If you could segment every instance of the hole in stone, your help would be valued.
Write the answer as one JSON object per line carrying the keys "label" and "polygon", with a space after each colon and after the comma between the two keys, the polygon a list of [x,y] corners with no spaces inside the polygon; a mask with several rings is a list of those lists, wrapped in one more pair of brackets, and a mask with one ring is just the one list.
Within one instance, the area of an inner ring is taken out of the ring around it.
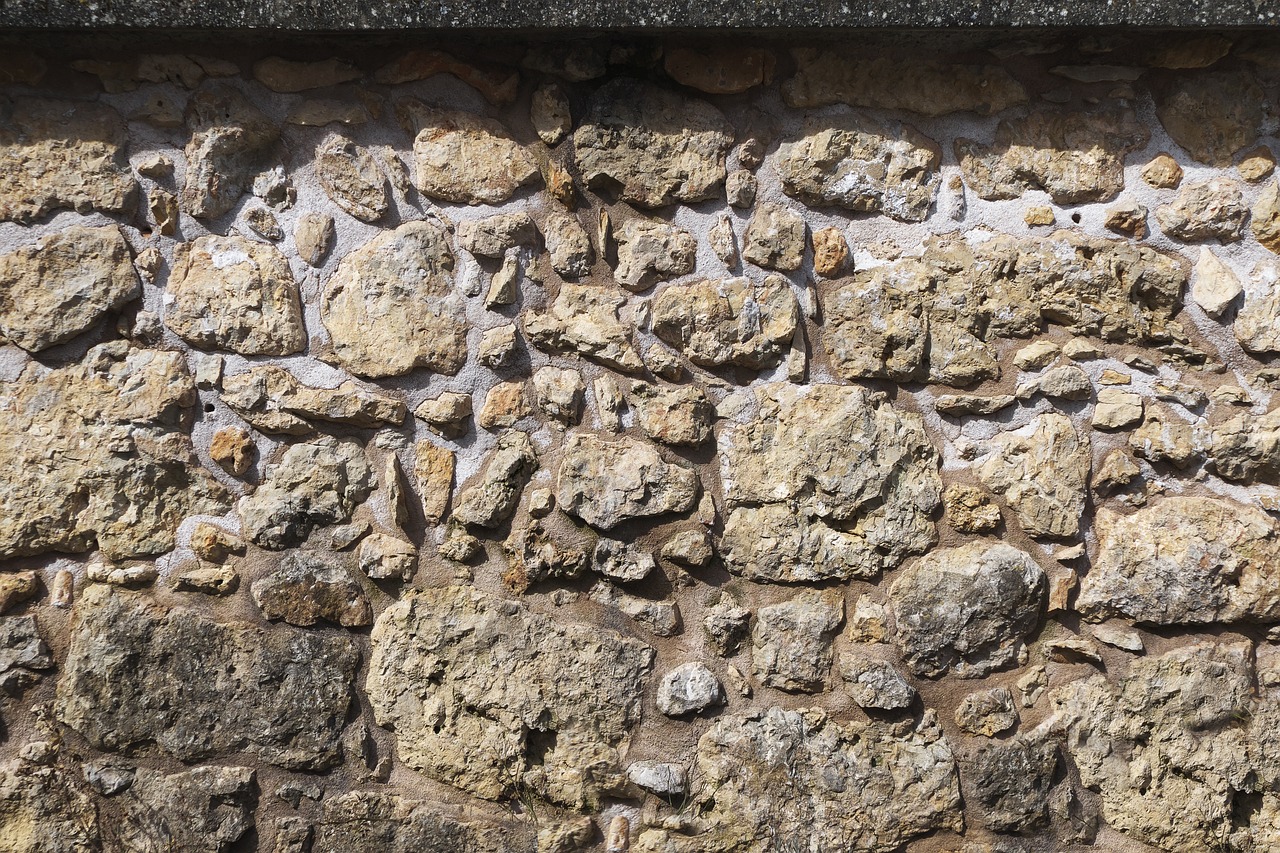
{"label": "hole in stone", "polygon": [[1074,213],[1071,216],[1071,220],[1078,225],[1081,221],[1081,215],[1078,213]]}

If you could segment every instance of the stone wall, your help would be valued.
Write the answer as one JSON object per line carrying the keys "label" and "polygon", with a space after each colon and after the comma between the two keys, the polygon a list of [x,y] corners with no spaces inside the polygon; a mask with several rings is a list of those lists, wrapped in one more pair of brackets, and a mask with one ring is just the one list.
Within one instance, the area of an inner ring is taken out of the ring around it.
{"label": "stone wall", "polygon": [[1280,48],[1254,35],[1060,35],[692,43],[669,40],[353,46],[330,53],[289,45],[4,50],[0,55],[0,615],[0,849],[22,853],[105,851],[445,852],[554,851],[1268,851],[1280,841],[1280,422],[1272,357],[1280,347],[1280,186],[1273,175]]}

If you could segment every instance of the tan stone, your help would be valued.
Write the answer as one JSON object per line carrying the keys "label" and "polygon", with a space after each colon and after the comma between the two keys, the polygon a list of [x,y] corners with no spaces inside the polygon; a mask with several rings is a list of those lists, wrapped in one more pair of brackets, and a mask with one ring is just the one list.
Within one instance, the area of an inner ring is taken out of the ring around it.
{"label": "tan stone", "polygon": [[1275,156],[1268,146],[1260,146],[1245,153],[1237,165],[1237,169],[1242,179],[1250,183],[1258,183],[1268,178],[1274,173],[1276,166]]}
{"label": "tan stone", "polygon": [[460,491],[452,516],[455,521],[473,527],[496,528],[514,512],[523,488],[537,467],[538,459],[532,443],[526,433],[513,430],[502,434],[490,455],[481,474]]}
{"label": "tan stone", "polygon": [[530,122],[541,140],[548,145],[557,145],[572,129],[571,107],[567,95],[558,84],[551,82],[539,86],[532,95],[530,105]]}
{"label": "tan stone", "polygon": [[849,247],[841,229],[829,226],[812,233],[815,272],[819,275],[828,278],[833,278],[842,274],[848,266],[850,256]]}
{"label": "tan stone", "polygon": [[775,61],[773,53],[765,48],[718,45],[670,46],[664,51],[663,62],[665,71],[678,83],[712,95],[739,94],[757,86],[771,83]]}
{"label": "tan stone", "polygon": [[230,211],[250,184],[257,166],[266,152],[279,136],[279,129],[263,112],[251,104],[239,91],[220,84],[216,86],[202,89],[192,96],[185,111],[185,121],[192,134],[185,148],[187,168],[180,199],[184,211],[197,218],[216,218]]}
{"label": "tan stone", "polygon": [[701,490],[697,471],[680,463],[666,461],[652,445],[624,437],[611,441],[589,433],[577,432],[567,437],[563,447],[558,474],[557,502],[561,509],[599,529],[608,530],[627,520],[688,511],[693,507]]}
{"label": "tan stone", "polygon": [[758,370],[777,364],[786,348],[790,347],[799,319],[799,307],[788,281],[778,276],[768,276],[762,285],[741,277],[666,287],[652,301],[652,329],[659,338],[682,351],[695,365],[712,368],[734,365]]}
{"label": "tan stone", "polygon": [[256,449],[248,431],[241,428],[230,427],[217,430],[212,437],[209,449],[210,458],[230,474],[239,477],[247,473],[252,464]]}
{"label": "tan stone", "polygon": [[294,233],[294,239],[299,257],[312,266],[320,266],[333,244],[335,233],[333,218],[327,214],[310,212],[299,217]]}
{"label": "tan stone", "polygon": [[1143,417],[1143,400],[1140,395],[1112,387],[1099,389],[1092,419],[1093,428],[1105,430],[1116,430],[1125,429],[1140,423]]}
{"label": "tan stone", "polygon": [[584,402],[585,384],[580,371],[549,365],[545,365],[535,370],[530,380],[529,387],[535,406],[547,416],[567,426],[574,425],[580,421]]}
{"label": "tan stone", "polygon": [[452,491],[455,466],[454,452],[426,440],[415,443],[415,462],[413,471],[425,519],[431,524],[437,524],[444,519],[448,509]]}
{"label": "tan stone", "polygon": [[1216,317],[1221,316],[1243,291],[1243,287],[1234,272],[1208,248],[1202,248],[1199,258],[1192,272],[1191,289],[1190,294],[1195,301],[1208,315]]}
{"label": "tan stone", "polygon": [[1023,220],[1027,226],[1032,227],[1053,226],[1056,221],[1055,213],[1051,207],[1043,205],[1035,205],[1028,208],[1024,214]]}
{"label": "tan stone", "polygon": [[1264,116],[1264,99],[1262,90],[1252,75],[1244,71],[1224,71],[1178,76],[1156,92],[1156,113],[1169,136],[1197,160],[1213,166],[1228,167],[1237,152],[1256,142]]}
{"label": "tan stone", "polygon": [[264,363],[224,378],[222,400],[230,408],[257,429],[267,433],[299,435],[316,431],[309,419],[364,428],[402,424],[406,416],[406,407],[403,401],[374,387],[360,385],[349,380],[332,389],[309,386],[301,382],[285,369]]}
{"label": "tan stone", "polygon": [[793,209],[776,203],[764,203],[757,208],[744,233],[742,256],[745,260],[763,268],[784,271],[793,271],[799,268],[804,258],[807,228],[803,217]]}
{"label": "tan stone", "polygon": [[337,134],[330,134],[317,146],[315,160],[316,175],[331,200],[347,213],[365,222],[376,222],[386,214],[389,208],[386,178],[376,157],[367,149]]}
{"label": "tan stone", "polygon": [[1159,189],[1172,189],[1178,186],[1183,176],[1183,171],[1181,167],[1173,157],[1165,152],[1161,152],[1144,166],[1142,170],[1143,179],[1150,185]]}
{"label": "tan stone", "polygon": [[712,438],[713,407],[701,389],[695,386],[658,386],[636,381],[631,387],[629,399],[635,412],[638,425],[652,439],[673,446],[687,445],[694,446],[700,445]]}
{"label": "tan stone", "polygon": [[942,496],[947,521],[958,531],[964,533],[979,533],[995,530],[1002,521],[999,507],[992,503],[990,494],[980,488],[963,484],[954,484],[947,487]]}
{"label": "tan stone", "polygon": [[272,247],[237,237],[207,235],[175,248],[174,268],[169,279],[165,324],[186,341],[202,348],[221,349],[245,355],[287,355],[302,351],[306,343],[299,292],[286,258]]}
{"label": "tan stone", "polygon": [[611,294],[597,285],[564,284],[548,311],[540,314],[526,312],[523,319],[525,333],[534,345],[553,352],[573,352],[625,373],[639,373],[645,366],[632,344],[630,326],[622,322],[618,312],[627,305],[625,299]]}
{"label": "tan stone", "polygon": [[1143,205],[1128,198],[1106,209],[1104,224],[1107,229],[1117,233],[1126,234],[1139,238],[1146,236],[1148,209]]}
{"label": "tan stone", "polygon": [[693,272],[696,264],[697,242],[691,233],[681,228],[658,221],[635,218],[626,221],[616,233],[618,263],[614,273],[615,280],[628,289],[637,292],[646,290],[657,282]]}
{"label": "tan stone", "polygon": [[1066,415],[1048,412],[1035,418],[1023,428],[1001,433],[990,442],[991,456],[978,467],[978,476],[989,488],[1005,497],[1024,530],[1033,536],[1069,538],[1077,534],[1084,511],[1087,485],[1091,464],[1090,444],[1087,435],[1080,436]]}
{"label": "tan stone", "polygon": [[415,167],[414,182],[419,191],[429,198],[468,204],[495,204],[508,200],[518,188],[532,182],[540,173],[531,155],[511,137],[505,128],[494,120],[459,111],[434,108],[410,99],[399,103],[398,110],[402,122],[414,136],[413,154]]}
{"label": "tan stone", "polygon": [[476,415],[476,421],[481,427],[491,431],[510,427],[531,413],[525,397],[523,383],[511,381],[499,383],[490,388],[486,395],[485,400]]}
{"label": "tan stone", "polygon": [[1222,176],[1207,181],[1184,183],[1172,203],[1157,208],[1156,218],[1163,232],[1168,236],[1180,240],[1193,241],[1216,239],[1222,242],[1230,242],[1240,239],[1248,213],[1238,183]]}
{"label": "tan stone", "polygon": [[360,79],[362,74],[358,69],[346,62],[333,58],[316,61],[291,61],[276,57],[269,57],[254,63],[253,75],[260,83],[275,92],[292,93],[313,89],[332,86]]}
{"label": "tan stone", "polygon": [[1280,184],[1273,181],[1262,190],[1251,212],[1251,230],[1258,242],[1274,253],[1280,254]]}

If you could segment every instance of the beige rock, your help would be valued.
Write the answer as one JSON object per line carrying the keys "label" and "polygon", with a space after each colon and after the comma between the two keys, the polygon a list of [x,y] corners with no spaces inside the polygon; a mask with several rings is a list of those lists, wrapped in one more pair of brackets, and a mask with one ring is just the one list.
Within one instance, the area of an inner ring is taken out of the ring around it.
{"label": "beige rock", "polygon": [[718,550],[729,570],[757,582],[786,582],[875,577],[882,569],[895,567],[910,554],[923,552],[934,543],[936,534],[930,515],[939,503],[938,457],[917,415],[896,412],[888,403],[873,402],[862,388],[848,386],[771,384],[754,389],[758,413],[754,420],[724,429],[719,442],[720,464],[727,515]]}
{"label": "beige rock", "polygon": [[681,84],[712,95],[740,94],[756,86],[771,83],[776,59],[771,51],[758,47],[714,45],[674,46],[666,48],[663,58],[664,69],[670,77]]}
{"label": "beige rock", "polygon": [[994,530],[1000,525],[1002,519],[999,508],[991,500],[989,493],[974,486],[962,484],[954,484],[947,487],[942,496],[947,522],[956,530],[963,533],[979,533]]}
{"label": "beige rock", "polygon": [[69,102],[46,98],[14,100],[0,129],[0,162],[6,166],[0,172],[0,221],[30,223],[57,209],[70,209],[86,213],[94,210],[120,214],[133,208],[137,189],[125,158],[125,125],[111,107],[90,102]]}
{"label": "beige rock", "polygon": [[299,217],[294,233],[294,239],[298,254],[305,262],[314,267],[321,264],[332,246],[335,238],[334,220],[327,214],[310,212]]}
{"label": "beige rock", "polygon": [[1233,304],[1243,291],[1243,287],[1234,272],[1208,248],[1202,248],[1197,263],[1193,269],[1190,292],[1193,299],[1205,312],[1214,317],[1219,317]]}
{"label": "beige rock", "polygon": [[286,258],[272,247],[237,237],[207,235],[175,248],[174,267],[169,280],[165,324],[186,341],[203,348],[222,349],[245,355],[287,355],[302,351],[306,343],[299,292]]}
{"label": "beige rock", "polygon": [[493,64],[464,62],[443,51],[427,49],[411,50],[374,73],[373,78],[377,84],[394,85],[428,79],[439,74],[450,74],[475,89],[490,103],[500,106],[509,104],[514,101],[519,88],[520,76],[518,71],[510,67]]}
{"label": "beige rock", "polygon": [[624,592],[614,585],[602,581],[595,584],[589,592],[590,598],[597,603],[614,609],[643,626],[657,637],[672,637],[680,633],[682,624],[681,614],[678,604],[672,601],[657,601]]}
{"label": "beige rock", "polygon": [[265,114],[254,106],[237,90],[220,85],[202,89],[192,96],[186,108],[185,121],[192,134],[185,150],[187,165],[184,185],[180,195],[183,210],[196,218],[216,218],[230,211],[250,184],[262,157],[279,136],[279,130]]}
{"label": "beige rock", "polygon": [[246,371],[224,377],[222,400],[235,412],[256,428],[267,433],[302,435],[316,430],[308,419],[372,429],[383,424],[400,425],[406,417],[406,406],[399,398],[348,380],[334,389],[319,388],[303,384],[287,371],[273,365],[254,365]]}
{"label": "beige rock", "polygon": [[732,269],[737,267],[740,259],[732,223],[727,214],[720,214],[717,218],[716,222],[710,229],[707,235],[708,242],[714,254],[727,268]]}
{"label": "beige rock", "polygon": [[785,140],[779,147],[776,166],[785,193],[811,206],[838,206],[852,211],[881,212],[899,221],[915,222],[927,219],[939,185],[940,152],[936,143],[904,124],[883,124],[860,115],[810,120],[798,138]]}
{"label": "beige rock", "polygon": [[1272,252],[1280,254],[1280,184],[1272,182],[1262,190],[1251,212],[1251,230],[1257,241]]}
{"label": "beige rock", "polygon": [[358,375],[374,378],[403,375],[418,366],[449,375],[456,373],[467,359],[465,304],[452,279],[454,260],[442,228],[427,221],[413,221],[380,235],[345,257],[324,288],[320,308],[321,318],[330,335],[336,361]]}
{"label": "beige rock", "polygon": [[320,551],[293,550],[287,553],[272,572],[253,582],[251,589],[253,599],[266,619],[308,628],[323,620],[346,627],[363,627],[373,622],[371,606],[360,584],[355,580],[343,557]]}
{"label": "beige rock", "polygon": [[1195,159],[1213,166],[1228,167],[1236,153],[1256,142],[1264,116],[1264,100],[1261,88],[1247,71],[1223,71],[1177,77],[1156,93],[1156,113],[1169,136]]}
{"label": "beige rock", "polygon": [[197,523],[190,537],[190,546],[198,558],[217,563],[223,562],[231,553],[244,553],[244,542],[240,538],[217,526],[204,521]]}
{"label": "beige rock", "polygon": [[519,336],[515,324],[509,324],[492,327],[484,332],[477,354],[478,361],[486,366],[492,369],[508,365],[512,361],[518,346]]}
{"label": "beige rock", "polygon": [[844,102],[850,106],[909,111],[934,116],[963,111],[992,115],[1027,100],[1026,90],[1005,70],[997,66],[962,65],[917,61],[904,62],[889,56],[860,56],[857,51],[825,48],[797,48],[792,51],[798,72],[782,86],[784,100],[792,107],[809,108]]}
{"label": "beige rock", "polygon": [[454,451],[440,447],[429,441],[423,440],[415,444],[415,462],[413,471],[425,518],[429,524],[438,524],[443,520],[447,512],[452,492],[455,466]]}
{"label": "beige rock", "polygon": [[275,214],[265,207],[253,206],[245,210],[243,219],[246,225],[253,233],[264,239],[274,242],[283,239],[284,233]]}
{"label": "beige rock", "polygon": [[277,463],[268,467],[264,481],[253,494],[241,499],[237,506],[244,534],[258,546],[273,550],[282,550],[302,542],[315,528],[349,521],[352,513],[367,497],[372,487],[372,474],[362,448],[355,442],[326,436],[311,442],[290,445]]}
{"label": "beige rock", "polygon": [[423,420],[437,432],[447,437],[456,437],[465,433],[468,428],[466,421],[471,417],[473,410],[471,395],[463,392],[445,391],[434,398],[423,401],[414,411],[415,416]]}
{"label": "beige rock", "polygon": [[1103,201],[1116,195],[1124,186],[1123,161],[1125,153],[1142,147],[1148,139],[1148,132],[1129,111],[1077,113],[1037,111],[1020,118],[1004,120],[998,125],[992,146],[961,138],[955,142],[955,152],[968,187],[984,200],[1016,199],[1028,190],[1044,190],[1059,204]]}
{"label": "beige rock", "polygon": [[1021,429],[1000,433],[990,442],[991,456],[978,467],[978,476],[989,488],[1005,497],[1025,531],[1034,536],[1069,538],[1077,535],[1084,510],[1091,459],[1089,439],[1077,433],[1069,418],[1057,413],[1047,413],[1037,417]]}
{"label": "beige rock", "polygon": [[1123,200],[1119,203],[1106,209],[1105,227],[1114,232],[1124,234],[1128,234],[1138,238],[1146,237],[1148,209],[1144,205],[1132,200]]}
{"label": "beige rock", "polygon": [[530,104],[530,122],[541,140],[549,146],[557,145],[572,129],[571,107],[567,96],[561,87],[553,82],[541,84],[533,93]]}
{"label": "beige rock", "polygon": [[5,613],[17,605],[30,599],[36,595],[40,588],[35,570],[27,570],[7,574],[0,576],[0,614]]}
{"label": "beige rock", "polygon": [[177,197],[165,190],[155,186],[148,193],[147,204],[158,233],[162,236],[174,237],[178,231],[180,214]]}
{"label": "beige rock", "polygon": [[247,473],[252,464],[256,448],[247,430],[234,427],[218,429],[212,437],[209,449],[210,457],[222,468],[234,476],[240,477]]}
{"label": "beige rock", "polygon": [[1156,218],[1164,234],[1176,239],[1188,241],[1216,239],[1222,242],[1232,242],[1241,238],[1248,213],[1237,183],[1227,178],[1216,177],[1206,181],[1183,184],[1173,202],[1156,209]]}
{"label": "beige rock", "polygon": [[1105,387],[1098,391],[1092,422],[1093,428],[1105,430],[1116,430],[1125,429],[1142,421],[1144,408],[1142,396],[1114,387]]}
{"label": "beige rock", "polygon": [[515,509],[524,486],[537,467],[538,457],[527,433],[512,430],[501,435],[480,476],[473,482],[461,490],[453,514],[453,519],[462,524],[475,527],[495,528],[508,518]]}
{"label": "beige rock", "polygon": [[632,344],[630,326],[621,321],[619,311],[627,305],[626,299],[611,294],[597,285],[564,284],[549,310],[540,314],[526,312],[523,318],[525,333],[536,347],[554,352],[572,352],[625,373],[638,373],[645,366]]}
{"label": "beige rock", "polygon": [[[639,721],[642,696],[656,657],[652,649],[640,642],[594,626],[568,624],[527,610],[518,603],[497,600],[463,586],[414,591],[381,613],[371,634],[372,652],[365,686],[378,724],[394,729],[400,760],[409,767],[482,798],[495,799],[513,795],[517,781],[550,801],[577,808],[598,808],[599,798],[624,784],[621,763],[632,727]],[[431,683],[413,675],[428,670],[437,673]],[[551,733],[551,743],[545,747],[534,732]]]}
{"label": "beige rock", "polygon": [[1045,205],[1035,205],[1027,208],[1023,218],[1026,225],[1030,227],[1053,226],[1056,222],[1056,217],[1053,208]]}
{"label": "beige rock", "polygon": [[30,352],[38,352],[71,339],[93,327],[106,314],[141,296],[141,285],[134,269],[128,245],[117,227],[89,228],[72,225],[36,243],[0,256],[0,336]]}
{"label": "beige rock", "polygon": [[1200,458],[1194,426],[1164,411],[1148,409],[1144,423],[1130,435],[1130,446],[1136,456],[1155,462],[1169,463],[1180,469],[1184,469]]}
{"label": "beige rock", "polygon": [[839,592],[807,590],[786,601],[759,608],[752,632],[752,665],[755,676],[765,685],[788,691],[814,693],[825,689],[832,661],[832,641],[844,620],[844,601]]}
{"label": "beige rock", "polygon": [[967,733],[989,737],[993,737],[1015,725],[1019,719],[1011,691],[1003,686],[968,693],[961,701],[955,713],[956,724]]}
{"label": "beige rock", "polygon": [[1150,185],[1159,189],[1169,189],[1176,188],[1181,182],[1183,175],[1183,171],[1181,167],[1173,157],[1165,152],[1161,152],[1144,166],[1142,172],[1143,179]]}
{"label": "beige rock", "polygon": [[736,208],[750,208],[755,202],[758,189],[758,181],[754,174],[744,168],[728,173],[726,180],[726,195],[729,205]]}
{"label": "beige rock", "polygon": [[293,93],[312,89],[332,86],[360,79],[362,75],[359,69],[345,62],[334,58],[309,62],[285,60],[279,57],[270,57],[257,61],[253,67],[253,75],[261,83],[274,92]]}
{"label": "beige rock", "polygon": [[849,262],[850,255],[848,245],[840,228],[829,227],[813,232],[812,236],[815,272],[819,275],[828,278],[835,278],[844,272]]}
{"label": "beige rock", "polygon": [[532,218],[524,211],[503,213],[477,219],[470,219],[457,224],[457,238],[460,246],[474,255],[495,259],[505,257],[509,250],[518,246],[532,246],[536,241],[538,230]]}
{"label": "beige rock", "polygon": [[597,413],[603,430],[616,433],[622,430],[621,417],[622,413],[625,408],[625,400],[618,382],[613,376],[607,374],[596,378],[593,383],[593,393],[595,398]]}
{"label": "beige rock", "polygon": [[789,207],[773,203],[764,203],[758,207],[748,225],[744,236],[742,256],[745,260],[764,268],[785,271],[793,271],[799,268],[803,261],[806,242],[806,225],[803,217]]}
{"label": "beige rock", "polygon": [[551,365],[544,365],[535,371],[530,381],[529,386],[536,407],[549,417],[566,425],[574,425],[580,421],[584,402],[585,386],[581,373],[577,370],[562,368]]}
{"label": "beige rock", "polygon": [[433,108],[411,98],[399,103],[398,112],[402,122],[414,136],[415,185],[422,194],[430,198],[465,204],[496,204],[507,200],[521,187],[533,181],[539,174],[534,158],[511,137],[503,126],[494,120],[459,111]]}
{"label": "beige rock", "polygon": [[547,249],[553,269],[562,276],[572,279],[577,279],[589,274],[595,255],[589,238],[585,230],[574,216],[554,209],[544,222],[542,227]]}
{"label": "beige rock", "polygon": [[635,412],[638,425],[652,439],[674,446],[698,446],[712,438],[713,407],[702,390],[695,386],[658,386],[636,381],[631,385],[630,402]]}
{"label": "beige rock", "polygon": [[226,596],[236,591],[241,577],[232,567],[228,566],[200,564],[192,568],[182,571],[176,575],[172,584],[177,591],[195,592],[208,595]]}
{"label": "beige rock", "polygon": [[657,282],[693,272],[696,264],[697,242],[691,233],[681,228],[661,222],[636,218],[627,220],[616,234],[618,263],[614,273],[615,280],[628,289],[639,292],[647,289]]}
{"label": "beige rock", "polygon": [[934,407],[940,413],[956,417],[967,415],[991,415],[1017,403],[1017,398],[1012,395],[996,395],[988,396],[964,394],[943,394],[935,398]]}
{"label": "beige rock", "polygon": [[523,384],[518,382],[501,382],[490,388],[481,407],[476,416],[476,422],[485,429],[492,430],[511,427],[517,422],[531,413],[525,397]]}
{"label": "beige rock", "polygon": [[1056,343],[1046,340],[1037,340],[1017,350],[1013,357],[1014,364],[1021,370],[1029,371],[1042,369],[1052,363],[1057,359],[1061,349]]}
{"label": "beige rock", "polygon": [[574,134],[574,156],[582,177],[589,187],[616,186],[622,199],[647,209],[675,202],[695,202],[712,198],[726,177],[725,155],[734,138],[732,129],[721,112],[703,101],[686,99],[674,93],[635,80],[619,78],[596,90],[584,121]]}
{"label": "beige rock", "polygon": [[563,447],[558,475],[557,501],[561,509],[599,529],[608,530],[629,519],[684,512],[693,507],[700,492],[700,482],[695,470],[678,463],[665,461],[654,446],[624,437],[610,442],[590,433],[577,432],[568,436]]}
{"label": "beige rock", "polygon": [[[300,843],[297,853],[385,853],[389,851],[417,851],[424,853],[452,850],[474,853],[535,853],[533,831],[529,824],[507,820],[460,820],[457,813],[438,802],[423,802],[380,791],[365,789],[325,797],[319,819],[315,824],[313,842],[311,820],[300,819],[303,839],[310,842],[304,848]],[[278,846],[274,853],[296,853]]]}
{"label": "beige rock", "polygon": [[798,305],[789,283],[779,276],[768,276],[761,285],[744,278],[700,281],[668,287],[659,293],[652,302],[652,329],[660,339],[679,349],[696,365],[711,368],[733,365],[757,370],[777,364],[785,350],[790,347],[799,319]]}
{"label": "beige rock", "polygon": [[389,208],[386,177],[373,153],[349,139],[336,134],[330,134],[316,147],[315,170],[321,185],[332,201],[349,214],[365,222],[376,222],[386,214]]}

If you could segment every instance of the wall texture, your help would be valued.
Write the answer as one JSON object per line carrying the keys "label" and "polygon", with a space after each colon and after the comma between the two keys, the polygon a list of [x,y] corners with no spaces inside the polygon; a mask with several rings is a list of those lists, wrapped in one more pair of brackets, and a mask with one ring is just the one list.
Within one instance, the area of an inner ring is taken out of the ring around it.
{"label": "wall texture", "polygon": [[1280,414],[1272,409],[1280,341],[1280,188],[1273,174],[1280,47],[1255,35],[1058,34],[1051,37],[630,41],[352,46],[343,52],[204,44],[69,52],[10,44],[0,55],[0,747],[0,849],[17,853],[236,851],[295,853],[567,851],[1269,851],[1280,841]]}

